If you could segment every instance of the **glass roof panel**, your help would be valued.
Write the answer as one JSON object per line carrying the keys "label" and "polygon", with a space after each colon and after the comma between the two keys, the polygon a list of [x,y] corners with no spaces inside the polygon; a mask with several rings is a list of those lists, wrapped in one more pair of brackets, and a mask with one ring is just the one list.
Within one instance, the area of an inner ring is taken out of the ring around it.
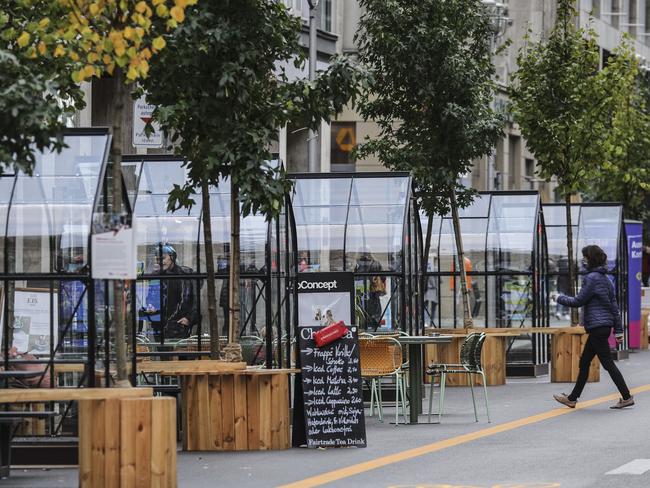
{"label": "glass roof panel", "polygon": [[580,256],[580,251],[584,246],[591,245],[598,245],[604,250],[608,257],[608,266],[610,270],[615,269],[618,259],[618,245],[621,227],[622,209],[620,205],[614,205],[610,206],[598,205],[591,206],[585,203],[582,207],[578,229],[577,255]]}
{"label": "glass roof panel", "polygon": [[401,177],[353,178],[352,191],[350,197],[350,205],[355,206],[381,205],[390,204],[394,205],[405,206],[408,193],[408,185],[409,179],[406,175]]}
{"label": "glass roof panel", "polygon": [[528,271],[532,270],[533,249],[537,218],[538,202],[539,198],[537,194],[507,194],[503,195],[495,194],[492,198],[487,244],[490,271],[497,270]]}
{"label": "glass roof panel", "polygon": [[316,179],[306,178],[295,180],[292,202],[294,208],[309,206],[334,206],[339,205],[347,207],[350,194],[351,178],[330,178]]}
{"label": "glass roof panel", "polygon": [[88,237],[91,225],[93,206],[106,154],[108,134],[96,134],[70,133],[65,136],[64,141],[67,147],[59,153],[49,151],[44,153],[37,152],[33,176],[18,174],[8,219],[7,231],[10,266],[9,273],[68,273],[85,272],[88,261]]}
{"label": "glass roof panel", "polygon": [[[565,205],[543,205],[544,220],[545,226],[562,226],[566,225],[566,212]],[[579,219],[580,209],[580,205],[572,205],[571,211],[572,213],[572,224],[576,226]]]}

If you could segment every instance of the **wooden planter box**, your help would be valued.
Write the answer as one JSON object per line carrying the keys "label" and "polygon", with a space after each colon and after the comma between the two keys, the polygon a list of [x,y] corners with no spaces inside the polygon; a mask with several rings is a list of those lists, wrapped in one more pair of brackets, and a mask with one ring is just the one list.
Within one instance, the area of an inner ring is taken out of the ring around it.
{"label": "wooden planter box", "polygon": [[[553,334],[552,339],[551,382],[567,382],[571,383],[576,381],[578,376],[580,356],[584,348],[588,335],[583,332],[572,331],[569,329],[566,333]],[[598,382],[600,379],[600,362],[596,356],[592,361],[587,382]],[[582,328],[571,328],[573,329],[582,330]]]}
{"label": "wooden planter box", "polygon": [[221,451],[287,449],[290,447],[289,396],[289,375],[295,370],[251,369],[237,372],[221,372],[198,374],[185,374],[181,377],[183,449],[189,451]]}
{"label": "wooden planter box", "polygon": [[79,401],[79,486],[91,488],[147,488],[151,487],[176,488],[177,484],[176,461],[176,400],[170,397],[91,400]]}

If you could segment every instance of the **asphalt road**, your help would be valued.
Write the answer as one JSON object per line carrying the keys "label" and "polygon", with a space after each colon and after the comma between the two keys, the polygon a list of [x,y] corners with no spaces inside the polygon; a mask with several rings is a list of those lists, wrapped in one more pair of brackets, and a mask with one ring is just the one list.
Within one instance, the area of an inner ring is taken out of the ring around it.
{"label": "asphalt road", "polygon": [[[469,390],[465,388],[448,388],[446,398],[446,414],[441,425],[394,426],[389,423],[391,409],[386,409],[386,421],[380,424],[376,418],[367,418],[368,448],[316,450],[300,449],[271,452],[209,453],[178,453],[179,487],[275,487],[287,485],[296,488],[311,486],[397,488],[649,488],[650,482],[650,352],[631,353],[629,359],[617,363],[631,388],[643,390],[636,394],[637,405],[625,410],[610,410],[616,391],[606,372],[601,369],[601,382],[587,384],[580,405],[586,407],[572,410],[555,403],[551,393],[570,390],[570,385],[550,384],[548,377],[533,379],[509,379],[506,386],[489,388],[492,423],[487,424],[482,397],[478,397],[480,423],[474,423]],[[13,471],[11,479],[0,481],[0,487],[65,487],[77,485],[77,471],[69,469]],[[614,470],[625,471],[621,474],[606,474]]]}

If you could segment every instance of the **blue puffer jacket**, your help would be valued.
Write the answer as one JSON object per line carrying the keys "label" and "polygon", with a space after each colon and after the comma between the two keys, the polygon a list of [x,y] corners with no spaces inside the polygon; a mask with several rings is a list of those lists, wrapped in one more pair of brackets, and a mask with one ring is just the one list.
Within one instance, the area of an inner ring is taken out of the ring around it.
{"label": "blue puffer jacket", "polygon": [[616,300],[615,291],[612,283],[606,275],[607,268],[604,266],[596,268],[590,270],[588,274],[584,277],[582,288],[576,297],[572,297],[561,295],[557,298],[557,302],[563,305],[571,307],[584,307],[584,326],[587,331],[600,327],[614,327],[616,333],[623,333],[620,311]]}

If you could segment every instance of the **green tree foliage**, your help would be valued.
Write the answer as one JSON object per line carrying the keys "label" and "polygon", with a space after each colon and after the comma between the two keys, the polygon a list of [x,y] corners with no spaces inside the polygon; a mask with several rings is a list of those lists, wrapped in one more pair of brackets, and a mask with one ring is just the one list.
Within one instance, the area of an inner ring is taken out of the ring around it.
{"label": "green tree foliage", "polygon": [[626,218],[630,218],[645,221],[650,217],[647,205],[650,194],[650,114],[647,109],[650,92],[647,80],[641,75],[634,50],[628,38],[624,38],[622,44],[614,51],[609,63],[603,71],[609,80],[608,85],[612,88],[610,129],[605,140],[606,157],[599,171],[589,174],[589,183],[584,192],[584,198],[593,201],[613,201],[623,203]]}
{"label": "green tree foliage", "polygon": [[[553,177],[557,178],[558,190],[564,197],[567,207],[567,246],[569,254],[569,275],[574,291],[576,283],[570,208],[571,196],[585,189],[589,181],[588,176],[598,169],[606,159],[608,151],[605,142],[608,138],[612,96],[609,76],[603,71],[599,71],[599,52],[595,32],[576,27],[575,12],[572,0],[560,0],[558,4],[558,14],[556,22],[548,39],[535,42],[528,38],[518,57],[518,68],[511,93],[513,114],[530,149],[537,158],[540,176],[548,181]],[[577,324],[577,315],[573,315],[573,323]]]}
{"label": "green tree foliage", "polygon": [[[424,0],[417,2],[406,0],[359,0],[364,11],[357,36],[360,60],[372,69],[373,83],[360,104],[362,116],[379,124],[379,136],[361,145],[358,151],[359,156],[377,155],[382,163],[390,169],[411,171],[416,185],[416,197],[431,219],[434,213],[445,215],[451,208],[455,226],[459,230],[456,201],[461,208],[471,202],[473,191],[459,184],[459,177],[471,169],[473,160],[488,154],[502,130],[502,119],[490,108],[494,95],[493,68],[489,43],[492,33],[488,16],[480,0]],[[463,299],[466,326],[471,324],[469,305]],[[464,266],[460,265],[462,289],[466,292]],[[462,240],[457,238],[459,259],[463,261]]]}
{"label": "green tree foliage", "polygon": [[[174,187],[168,204],[171,210],[195,204],[194,195],[209,185],[217,185],[222,177],[230,178],[233,199],[230,277],[230,339],[235,342],[239,336],[239,280],[238,229],[240,214],[238,207],[241,202],[243,216],[258,211],[270,219],[278,215],[290,185],[282,170],[269,164],[271,143],[278,138],[278,129],[291,121],[315,128],[321,118],[327,119],[342,108],[355,93],[364,73],[345,58],[336,58],[315,81],[289,81],[285,68],[288,64],[303,65],[305,52],[299,42],[300,20],[289,13],[282,3],[263,0],[203,1],[188,9],[186,22],[173,33],[165,36],[167,46],[157,63],[152,63],[149,78],[142,83],[149,102],[158,106],[153,116],[171,137],[176,152],[187,158],[187,183]],[[208,286],[211,281],[213,269],[208,269]],[[211,324],[212,336],[219,335]],[[213,267],[213,260],[208,257],[208,265]],[[206,252],[212,251],[206,240]]]}

